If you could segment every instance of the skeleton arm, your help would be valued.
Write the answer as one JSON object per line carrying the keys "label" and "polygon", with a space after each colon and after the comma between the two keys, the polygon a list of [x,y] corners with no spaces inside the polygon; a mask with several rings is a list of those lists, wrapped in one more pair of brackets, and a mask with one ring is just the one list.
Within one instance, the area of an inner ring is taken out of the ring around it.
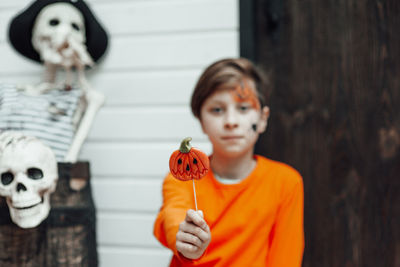
{"label": "skeleton arm", "polygon": [[67,162],[76,163],[78,155],[82,145],[88,134],[93,121],[98,110],[103,104],[105,99],[104,95],[92,89],[89,85],[84,77],[82,70],[80,68],[79,74],[82,87],[85,91],[85,95],[87,102],[87,107],[85,111],[82,119],[77,130],[72,143],[68,152],[64,160]]}

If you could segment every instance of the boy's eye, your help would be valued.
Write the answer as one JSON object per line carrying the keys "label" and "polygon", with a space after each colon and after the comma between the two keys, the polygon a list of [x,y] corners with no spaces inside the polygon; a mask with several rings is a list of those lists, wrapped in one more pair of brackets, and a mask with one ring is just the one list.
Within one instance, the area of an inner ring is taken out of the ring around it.
{"label": "boy's eye", "polygon": [[248,111],[250,108],[250,106],[248,105],[240,105],[239,108],[240,111],[245,112],[243,111]]}
{"label": "boy's eye", "polygon": [[218,114],[222,112],[224,110],[220,107],[213,107],[210,109],[211,113],[213,113]]}

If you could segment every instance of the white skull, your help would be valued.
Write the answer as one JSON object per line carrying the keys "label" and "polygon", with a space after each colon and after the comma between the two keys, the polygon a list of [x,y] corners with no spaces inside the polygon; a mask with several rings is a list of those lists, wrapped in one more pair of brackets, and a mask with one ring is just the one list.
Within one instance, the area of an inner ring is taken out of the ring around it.
{"label": "white skull", "polygon": [[41,223],[48,216],[50,209],[50,194],[55,191],[58,176],[57,163],[54,154],[50,148],[34,137],[28,137],[19,133],[5,132],[0,135],[0,195],[6,198],[6,201],[9,208],[11,218],[13,222],[22,228],[30,228],[35,227]]}
{"label": "white skull", "polygon": [[86,48],[85,44],[86,40],[84,19],[80,11],[72,5],[67,3],[53,3],[55,4],[50,4],[43,8],[36,18],[32,32],[32,43],[44,62],[60,65],[65,67],[92,65],[93,62]]}

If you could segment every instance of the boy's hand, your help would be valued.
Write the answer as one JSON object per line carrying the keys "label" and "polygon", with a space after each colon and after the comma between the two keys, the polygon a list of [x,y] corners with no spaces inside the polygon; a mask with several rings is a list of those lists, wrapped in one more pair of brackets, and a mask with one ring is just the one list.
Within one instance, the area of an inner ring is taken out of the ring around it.
{"label": "boy's hand", "polygon": [[197,259],[201,257],[208,246],[211,240],[211,235],[209,227],[205,221],[203,217],[202,211],[196,211],[189,209],[186,214],[185,220],[180,223],[178,231],[176,235],[176,245],[177,251],[181,253],[185,257],[189,259]]}

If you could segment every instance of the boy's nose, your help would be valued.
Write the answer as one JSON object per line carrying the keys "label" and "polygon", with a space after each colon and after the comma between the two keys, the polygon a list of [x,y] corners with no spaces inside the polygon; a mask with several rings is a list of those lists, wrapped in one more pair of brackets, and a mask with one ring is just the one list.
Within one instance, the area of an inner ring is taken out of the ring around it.
{"label": "boy's nose", "polygon": [[228,111],[225,116],[224,127],[226,129],[233,129],[238,127],[238,121],[237,114],[234,113],[236,112]]}

